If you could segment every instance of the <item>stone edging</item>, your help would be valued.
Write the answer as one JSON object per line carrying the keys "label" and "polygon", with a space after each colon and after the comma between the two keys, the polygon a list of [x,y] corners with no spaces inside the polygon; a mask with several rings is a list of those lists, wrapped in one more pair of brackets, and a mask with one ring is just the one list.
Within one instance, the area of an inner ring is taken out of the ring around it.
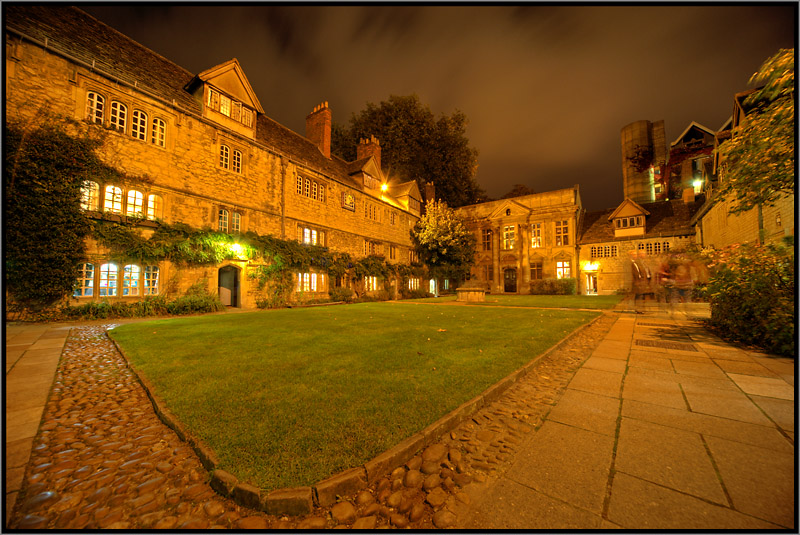
{"label": "stone edging", "polygon": [[219,462],[216,454],[199,439],[188,432],[157,395],[153,386],[148,379],[139,375],[131,365],[127,356],[115,340],[105,333],[125,360],[126,364],[143,387],[154,408],[156,415],[194,450],[205,469],[211,473],[210,486],[220,495],[230,498],[240,505],[274,515],[288,515],[297,516],[310,513],[315,506],[325,507],[335,504],[338,496],[351,495],[364,488],[382,476],[403,465],[420,451],[454,429],[486,405],[496,400],[518,380],[528,374],[541,359],[555,351],[574,335],[590,326],[607,312],[601,311],[600,315],[589,322],[576,328],[555,345],[471,400],[466,402],[430,425],[359,467],[350,468],[310,486],[276,489],[263,495],[259,488],[239,480],[230,473],[217,468]]}

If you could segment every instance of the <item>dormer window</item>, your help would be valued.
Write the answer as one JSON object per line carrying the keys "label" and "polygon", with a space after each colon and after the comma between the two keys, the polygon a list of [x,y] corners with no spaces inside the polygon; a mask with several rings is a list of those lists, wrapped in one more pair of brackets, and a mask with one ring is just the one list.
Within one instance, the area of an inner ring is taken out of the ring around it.
{"label": "dormer window", "polygon": [[253,110],[245,106],[241,103],[225,95],[213,88],[208,87],[208,98],[207,103],[208,107],[248,127],[253,127]]}
{"label": "dormer window", "polygon": [[372,189],[376,189],[380,188],[380,184],[379,180],[376,179],[370,175],[366,174],[364,174],[364,187]]}
{"label": "dormer window", "polygon": [[643,226],[643,216],[632,216],[630,217],[618,218],[615,220],[616,228],[626,228],[639,227]]}

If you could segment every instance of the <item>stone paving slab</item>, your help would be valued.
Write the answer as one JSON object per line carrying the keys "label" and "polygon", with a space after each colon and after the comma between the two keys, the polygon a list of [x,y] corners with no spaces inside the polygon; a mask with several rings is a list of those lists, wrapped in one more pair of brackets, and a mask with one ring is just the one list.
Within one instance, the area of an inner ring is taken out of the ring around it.
{"label": "stone paving slab", "polygon": [[726,506],[728,502],[718,480],[713,466],[699,434],[628,418],[623,418],[621,423],[615,463],[615,470],[688,494]]}
{"label": "stone paving slab", "polygon": [[668,380],[655,376],[639,375],[634,372],[626,374],[622,395],[623,400],[636,400],[659,405],[681,409],[686,409],[686,404],[678,382]]}
{"label": "stone paving slab", "polygon": [[583,367],[586,368],[617,373],[624,373],[626,368],[626,364],[624,360],[614,359],[596,356],[592,356],[584,363]]}
{"label": "stone paving slab", "polygon": [[625,527],[638,529],[653,530],[669,529],[674,530],[701,529],[711,530],[736,529],[750,529],[754,530],[779,529],[776,525],[738,512],[726,507],[712,504],[706,501],[618,472],[614,477],[608,513],[609,520]]}
{"label": "stone paving slab", "polygon": [[777,374],[762,365],[752,361],[734,360],[728,360],[717,358],[713,358],[715,364],[721,368],[724,372],[737,374],[752,375],[766,377],[777,377]]}
{"label": "stone paving slab", "polygon": [[622,380],[623,374],[604,371],[586,368],[580,368],[567,387],[570,389],[574,389],[611,397],[618,397]]}
{"label": "stone paving slab", "polygon": [[795,421],[796,405],[793,400],[775,399],[775,398],[750,395],[751,400],[759,406],[767,415],[770,418],[783,429],[790,432],[795,432]]}
{"label": "stone paving slab", "polygon": [[494,529],[550,530],[557,529],[599,529],[603,521],[602,517],[545,495],[535,490],[511,480],[501,479],[496,484],[490,500],[480,504],[475,513],[464,527],[466,529],[487,529],[487,525]]}
{"label": "stone paving slab", "polygon": [[748,394],[787,400],[794,400],[794,388],[781,379],[770,377],[762,377],[730,373],[728,375],[742,390]]}
{"label": "stone paving slab", "polygon": [[715,379],[726,379],[725,373],[712,361],[702,362],[695,362],[680,360],[676,360],[672,363],[677,374],[690,375]]}
{"label": "stone paving slab", "polygon": [[628,362],[628,366],[633,367],[638,367],[669,372],[674,372],[672,361],[667,358],[653,356],[652,354],[642,354],[645,352],[641,352],[632,350]]}
{"label": "stone paving slab", "polygon": [[794,446],[776,429],[714,416],[642,402],[631,400],[624,400],[622,406],[622,418],[632,418],[697,433],[706,436],[714,436],[757,446],[764,448],[786,453],[794,452]]}
{"label": "stone paving slab", "polygon": [[740,392],[705,388],[690,384],[682,384],[683,391],[688,401],[692,411],[718,416],[734,420],[769,426],[773,426],[770,421],[752,402],[746,395]]}
{"label": "stone paving slab", "polygon": [[615,438],[547,420],[536,433],[528,446],[517,455],[516,461],[509,470],[508,478],[520,484],[578,507],[598,514],[602,513]]}
{"label": "stone paving slab", "polygon": [[620,408],[620,400],[615,398],[590,393],[571,389],[567,389],[557,405],[548,414],[547,419],[609,436],[615,437]]}
{"label": "stone paving slab", "polygon": [[736,509],[767,521],[775,523],[787,528],[795,528],[795,470],[794,455],[768,450],[715,437],[707,437],[707,443],[723,481]]}

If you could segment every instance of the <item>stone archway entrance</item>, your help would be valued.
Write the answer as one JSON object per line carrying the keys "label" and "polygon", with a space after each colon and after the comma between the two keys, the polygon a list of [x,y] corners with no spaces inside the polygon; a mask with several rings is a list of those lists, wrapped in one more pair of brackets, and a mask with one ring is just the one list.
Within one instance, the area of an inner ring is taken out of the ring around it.
{"label": "stone archway entrance", "polygon": [[503,273],[504,273],[504,292],[509,293],[517,293],[517,272],[515,268],[506,268]]}
{"label": "stone archway entrance", "polygon": [[224,306],[240,307],[239,298],[239,268],[229,265],[219,269],[218,276],[218,284],[220,300]]}

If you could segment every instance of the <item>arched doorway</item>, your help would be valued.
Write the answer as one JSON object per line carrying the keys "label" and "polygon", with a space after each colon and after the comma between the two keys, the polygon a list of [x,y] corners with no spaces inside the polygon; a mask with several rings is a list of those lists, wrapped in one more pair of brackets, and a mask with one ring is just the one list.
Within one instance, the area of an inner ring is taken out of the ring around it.
{"label": "arched doorway", "polygon": [[515,268],[506,268],[503,273],[504,273],[504,292],[509,293],[517,293],[517,273]]}
{"label": "arched doorway", "polygon": [[239,268],[230,265],[219,268],[218,279],[219,295],[221,303],[226,306],[239,307]]}

